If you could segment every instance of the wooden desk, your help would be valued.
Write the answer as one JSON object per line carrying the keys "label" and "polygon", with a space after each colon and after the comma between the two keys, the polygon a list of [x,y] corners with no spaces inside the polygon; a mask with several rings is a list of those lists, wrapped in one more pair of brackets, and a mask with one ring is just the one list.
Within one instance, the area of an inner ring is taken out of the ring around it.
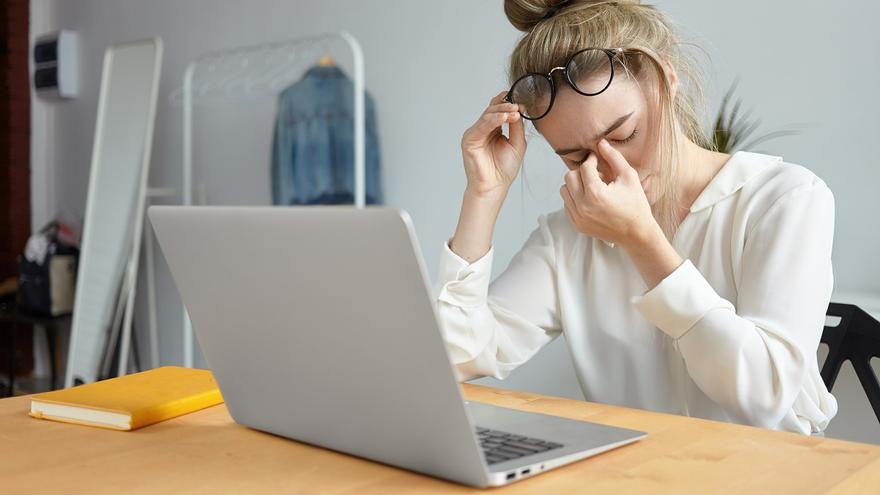
{"label": "wooden desk", "polygon": [[[28,396],[0,400],[0,493],[335,493],[482,493],[478,490],[277,437],[235,425],[223,404],[133,432],[119,432],[33,419],[25,414],[29,407]],[[612,493],[616,495],[664,493],[737,494],[880,493],[880,446],[800,435],[479,386],[464,385],[465,396],[471,400],[647,431],[650,435],[640,442],[498,489],[508,493]]]}

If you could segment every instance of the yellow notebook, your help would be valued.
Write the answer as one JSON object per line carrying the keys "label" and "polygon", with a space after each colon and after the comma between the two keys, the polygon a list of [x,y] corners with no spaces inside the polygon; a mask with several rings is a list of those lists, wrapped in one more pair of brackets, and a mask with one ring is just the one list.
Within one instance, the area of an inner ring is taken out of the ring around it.
{"label": "yellow notebook", "polygon": [[151,370],[74,387],[35,395],[32,399],[30,415],[36,418],[122,430],[132,430],[221,403],[223,399],[211,372],[203,369],[194,369],[172,366],[166,366]]}

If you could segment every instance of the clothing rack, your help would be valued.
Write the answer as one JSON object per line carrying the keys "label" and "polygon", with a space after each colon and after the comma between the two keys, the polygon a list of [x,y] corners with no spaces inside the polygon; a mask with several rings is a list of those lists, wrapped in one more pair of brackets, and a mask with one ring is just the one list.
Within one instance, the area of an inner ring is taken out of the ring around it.
{"label": "clothing rack", "polygon": [[[325,56],[330,45],[342,41],[352,54],[354,93],[354,206],[362,209],[365,205],[365,124],[364,67],[363,53],[359,42],[348,32],[342,31],[277,42],[241,47],[203,54],[188,64],[184,76],[182,88],[171,95],[172,102],[183,100],[183,151],[182,204],[193,205],[193,113],[195,105],[209,103],[213,100],[246,99],[255,97],[276,96],[298,76],[305,62],[317,63],[321,55]],[[184,362],[185,367],[193,367],[193,353],[194,345],[191,321],[184,307],[183,336]]]}

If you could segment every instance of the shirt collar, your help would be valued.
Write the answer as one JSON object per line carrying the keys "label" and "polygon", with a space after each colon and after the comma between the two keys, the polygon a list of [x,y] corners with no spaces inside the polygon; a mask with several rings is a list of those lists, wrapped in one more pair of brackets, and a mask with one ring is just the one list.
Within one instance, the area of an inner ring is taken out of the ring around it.
{"label": "shirt collar", "polygon": [[711,180],[690,207],[690,212],[694,212],[710,206],[735,193],[745,184],[769,167],[782,161],[782,157],[744,151],[736,151],[727,161]]}

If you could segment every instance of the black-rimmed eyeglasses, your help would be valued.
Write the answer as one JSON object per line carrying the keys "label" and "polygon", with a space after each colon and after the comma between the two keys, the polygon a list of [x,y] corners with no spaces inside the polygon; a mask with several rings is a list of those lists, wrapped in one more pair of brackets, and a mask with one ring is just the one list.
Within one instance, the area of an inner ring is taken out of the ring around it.
{"label": "black-rimmed eyeglasses", "polygon": [[548,74],[529,73],[517,79],[513,84],[504,99],[509,102],[519,104],[519,112],[527,120],[537,120],[548,114],[552,106],[557,92],[553,76],[554,72],[561,70],[566,82],[578,93],[585,96],[595,96],[606,90],[610,85],[614,76],[614,58],[624,52],[624,48],[600,48],[590,47],[574,53],[563,66],[552,68]]}

